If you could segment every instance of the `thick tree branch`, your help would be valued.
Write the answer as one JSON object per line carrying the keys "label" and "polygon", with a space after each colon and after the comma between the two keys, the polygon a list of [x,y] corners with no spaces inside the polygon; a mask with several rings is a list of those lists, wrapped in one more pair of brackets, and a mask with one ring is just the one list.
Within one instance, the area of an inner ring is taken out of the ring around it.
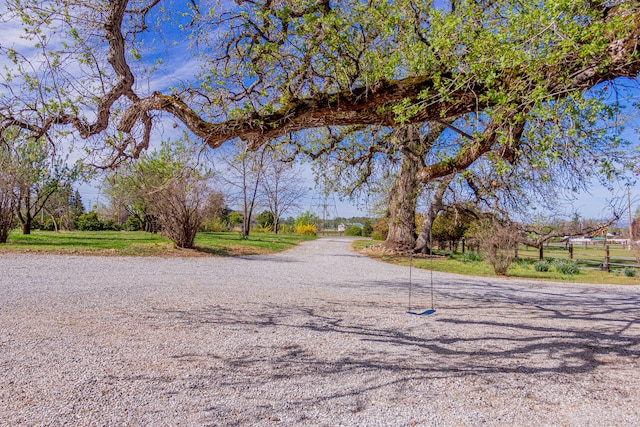
{"label": "thick tree branch", "polygon": [[418,173],[418,179],[425,183],[448,175],[457,173],[466,169],[478,159],[489,151],[498,140],[502,133],[506,133],[505,137],[508,141],[508,145],[514,145],[519,141],[523,134],[526,122],[523,111],[517,111],[500,119],[495,119],[490,122],[484,130],[483,134],[472,143],[463,145],[459,150],[454,157],[425,167]]}
{"label": "thick tree branch", "polygon": [[[137,152],[148,145],[150,116],[155,112],[168,112],[184,123],[187,128],[214,148],[231,139],[240,138],[252,149],[289,133],[316,127],[362,125],[396,126],[401,124],[440,121],[451,121],[466,114],[498,106],[497,102],[487,95],[490,89],[502,88],[510,94],[514,108],[530,108],[532,101],[526,98],[530,91],[542,85],[550,100],[588,89],[599,83],[622,77],[635,78],[640,70],[637,47],[640,40],[640,13],[624,17],[634,25],[624,37],[611,41],[603,53],[595,56],[586,64],[579,58],[568,57],[567,61],[541,65],[533,79],[527,67],[503,70],[489,89],[481,82],[454,71],[439,73],[437,81],[465,81],[469,82],[448,92],[446,98],[438,94],[436,79],[430,75],[422,75],[391,81],[380,81],[373,85],[365,85],[334,93],[323,93],[301,99],[294,99],[271,114],[254,113],[243,117],[222,122],[209,121],[179,97],[156,92],[141,99],[133,90],[135,79],[125,57],[125,40],[122,27],[127,5],[127,0],[113,0],[103,29],[109,46],[107,60],[116,75],[117,83],[98,100],[95,122],[89,124],[81,117],[66,113],[47,120],[36,132],[42,134],[48,132],[53,125],[72,125],[83,139],[106,130],[113,115],[112,108],[116,101],[125,98],[128,105],[116,126],[119,131],[129,134],[138,122],[145,128],[141,142],[132,137],[126,141]],[[466,148],[449,164],[434,165],[421,173],[421,179],[442,177],[465,167],[490,148],[494,142],[488,134],[475,144]],[[392,112],[392,106],[406,102],[423,108],[402,119]],[[30,125],[15,117],[7,119],[27,130]],[[327,10],[329,2],[319,1],[315,6]],[[616,12],[607,10],[606,19],[616,16]]]}
{"label": "thick tree branch", "polygon": [[614,213],[612,217],[608,221],[603,221],[592,226],[582,227],[578,230],[575,229],[569,230],[565,228],[559,229],[553,229],[547,232],[545,232],[540,229],[528,227],[522,228],[522,231],[526,233],[536,235],[537,239],[532,239],[524,237],[521,238],[521,242],[526,245],[532,247],[539,248],[548,241],[553,238],[579,234],[589,234],[603,230],[617,222],[620,217],[620,213]]}

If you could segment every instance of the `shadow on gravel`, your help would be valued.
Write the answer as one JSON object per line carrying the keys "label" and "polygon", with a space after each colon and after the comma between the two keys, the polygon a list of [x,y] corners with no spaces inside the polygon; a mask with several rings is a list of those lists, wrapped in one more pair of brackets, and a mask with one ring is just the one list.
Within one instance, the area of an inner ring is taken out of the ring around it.
{"label": "shadow on gravel", "polygon": [[[287,397],[287,406],[302,411],[320,404],[356,413],[365,410],[383,394],[387,401],[406,401],[408,394],[416,393],[428,399],[430,394],[444,393],[449,382],[464,381],[468,388],[483,393],[482,388],[505,381],[510,392],[515,392],[513,384],[561,385],[597,397],[602,387],[616,387],[613,383],[605,385],[595,378],[608,378],[610,371],[636,372],[640,367],[640,295],[611,290],[605,295],[586,288],[572,287],[570,291],[463,280],[437,284],[436,313],[425,318],[407,315],[395,302],[375,297],[376,290],[384,289],[395,294],[406,291],[406,284],[387,281],[371,281],[339,286],[358,286],[372,297],[370,301],[320,300],[303,304],[290,303],[256,302],[244,312],[227,307],[209,306],[194,310],[158,310],[150,316],[153,322],[180,328],[194,329],[202,336],[225,343],[222,348],[234,347],[236,351],[211,354],[177,353],[174,360],[186,369],[199,371],[194,378],[203,387],[214,387],[224,390],[259,390],[247,394],[248,403],[276,393],[282,398],[290,388],[300,391],[300,383],[307,392]],[[229,402],[210,409],[212,416],[233,413],[237,403]],[[265,406],[261,411],[268,414],[271,409]]]}
{"label": "shadow on gravel", "polygon": [[[593,370],[616,359],[637,364],[640,357],[640,340],[636,329],[640,321],[640,300],[637,295],[617,294],[596,297],[587,289],[566,295],[541,290],[458,282],[452,290],[440,290],[436,298],[445,305],[429,318],[405,317],[401,308],[392,304],[319,301],[313,307],[258,302],[248,311],[241,312],[217,307],[204,307],[200,310],[155,312],[155,317],[183,328],[211,328],[214,335],[221,330],[238,337],[244,352],[220,356],[230,370],[260,370],[260,375],[252,374],[251,381],[265,383],[282,379],[310,380],[315,377],[335,377],[334,382],[346,375],[392,377],[385,385],[410,380],[498,374],[579,374]],[[393,286],[386,282],[369,282],[366,286],[374,288]]]}

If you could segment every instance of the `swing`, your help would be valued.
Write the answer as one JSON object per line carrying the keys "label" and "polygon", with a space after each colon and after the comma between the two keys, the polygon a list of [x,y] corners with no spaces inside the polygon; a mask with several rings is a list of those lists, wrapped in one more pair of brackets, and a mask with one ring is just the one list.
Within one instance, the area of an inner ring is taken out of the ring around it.
{"label": "swing", "polygon": [[434,308],[434,298],[433,275],[433,263],[432,250],[430,246],[430,277],[431,299],[431,308],[421,311],[416,311],[412,310],[411,302],[412,292],[412,256],[413,252],[410,252],[409,287],[409,296],[408,307],[406,313],[411,315],[415,315],[422,316],[430,315],[436,312]]}

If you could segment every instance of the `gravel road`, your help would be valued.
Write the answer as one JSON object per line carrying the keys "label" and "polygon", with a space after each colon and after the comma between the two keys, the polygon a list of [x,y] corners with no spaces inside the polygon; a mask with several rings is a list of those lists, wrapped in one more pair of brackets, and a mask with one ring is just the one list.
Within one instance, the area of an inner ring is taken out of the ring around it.
{"label": "gravel road", "polygon": [[[152,258],[0,254],[0,425],[101,426],[147,425],[164,426],[298,426],[414,426],[509,425],[625,426],[640,425],[640,286],[561,284],[478,278],[433,273],[436,314],[424,317],[407,315],[409,268],[374,261],[349,250],[349,240],[324,238],[277,255],[236,258]],[[412,270],[412,303],[418,308],[430,308],[430,272]]]}

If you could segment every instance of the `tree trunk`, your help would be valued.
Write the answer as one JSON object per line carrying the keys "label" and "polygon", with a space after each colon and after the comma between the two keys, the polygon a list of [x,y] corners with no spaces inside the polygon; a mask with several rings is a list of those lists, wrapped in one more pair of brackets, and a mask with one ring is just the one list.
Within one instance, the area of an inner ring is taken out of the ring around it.
{"label": "tree trunk", "polygon": [[420,142],[417,129],[413,126],[409,126],[400,129],[397,134],[401,148],[401,160],[399,172],[392,189],[388,206],[388,213],[389,229],[387,237],[384,243],[385,248],[395,252],[404,252],[414,249],[416,235],[415,214],[418,193],[420,188],[420,183],[417,178],[417,173],[422,167],[422,158],[414,153]]}
{"label": "tree trunk", "polygon": [[245,206],[243,218],[242,233],[242,239],[247,240],[248,240],[250,232],[251,221],[252,211],[253,206],[249,207]]}
{"label": "tree trunk", "polygon": [[29,235],[31,231],[32,224],[32,220],[31,215],[28,214],[23,217],[23,221],[21,222],[23,235]]}
{"label": "tree trunk", "polygon": [[444,195],[449,184],[455,176],[455,173],[444,178],[437,187],[428,210],[426,213],[422,229],[416,241],[414,252],[419,253],[431,253],[431,236],[433,224],[439,212],[444,208],[443,199]]}

